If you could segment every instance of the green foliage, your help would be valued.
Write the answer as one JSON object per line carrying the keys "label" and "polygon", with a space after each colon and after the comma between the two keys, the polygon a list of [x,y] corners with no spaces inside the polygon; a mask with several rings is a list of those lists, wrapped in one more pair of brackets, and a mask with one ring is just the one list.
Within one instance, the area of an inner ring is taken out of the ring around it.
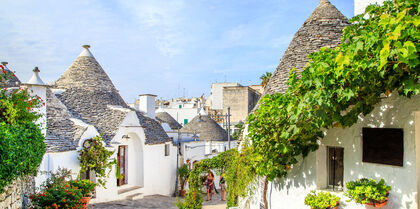
{"label": "green foliage", "polygon": [[346,187],[347,190],[344,194],[352,200],[353,200],[357,203],[365,204],[370,202],[375,203],[380,203],[386,200],[388,196],[388,193],[391,189],[391,187],[385,184],[385,182],[382,178],[377,184],[375,180],[363,178],[355,181],[347,182]]}
{"label": "green foliage", "polygon": [[233,133],[232,136],[234,139],[239,139],[244,128],[244,124],[243,123],[239,123],[234,126],[239,129]]}
{"label": "green foliage", "polygon": [[44,209],[52,208],[50,209],[59,208],[82,208],[81,200],[82,196],[81,191],[77,189],[67,183],[62,185],[56,185],[52,187],[45,188],[38,193],[31,196],[32,202],[34,208],[46,208]]}
{"label": "green foliage", "polygon": [[261,84],[264,88],[268,83],[270,78],[271,78],[272,74],[271,72],[266,72],[266,73],[260,76]]}
{"label": "green foliage", "polygon": [[93,137],[90,141],[90,146],[86,148],[79,150],[79,155],[78,159],[80,163],[81,168],[79,174],[80,175],[87,172],[89,170],[95,171],[98,182],[99,185],[104,187],[106,182],[106,178],[108,177],[113,165],[116,164],[116,160],[110,160],[111,156],[113,155],[114,151],[108,151],[103,145],[103,140],[102,136]]}
{"label": "green foliage", "polygon": [[95,189],[96,184],[89,180],[85,179],[83,180],[79,180],[71,181],[69,182],[71,186],[75,188],[80,190],[82,195],[82,197],[91,197],[93,192]]}
{"label": "green foliage", "polygon": [[336,126],[349,127],[357,121],[359,115],[369,113],[384,95],[388,95],[393,92],[409,97],[416,95],[420,92],[419,42],[420,32],[419,25],[420,21],[418,0],[395,0],[384,2],[384,6],[372,5],[366,9],[366,13],[354,17],[349,21],[353,24],[344,29],[342,43],[334,49],[323,48],[319,51],[309,55],[309,63],[302,73],[300,80],[292,69],[288,82],[289,87],[284,94],[280,93],[268,95],[261,99],[260,108],[248,117],[249,132],[255,156],[255,170],[258,175],[267,176],[269,180],[286,175],[290,167],[297,162],[297,156],[305,157],[310,151],[315,151],[318,147],[317,141],[323,138],[322,129],[326,129]]}
{"label": "green foliage", "polygon": [[45,151],[44,137],[37,125],[30,123],[16,125],[8,124],[4,122],[0,122],[0,190],[2,191],[4,187],[19,177],[36,174],[38,167],[42,161],[42,158]]}
{"label": "green foliage", "polygon": [[[201,190],[203,183],[202,177],[211,169],[215,170],[218,174],[225,173],[228,195],[228,206],[233,206],[237,205],[238,196],[243,196],[248,194],[249,184],[253,181],[255,176],[251,161],[252,158],[248,149],[249,148],[245,148],[242,153],[241,153],[234,149],[228,150],[212,158],[203,160],[195,164],[189,175],[188,181],[189,185],[189,190],[185,198],[184,202],[177,201],[176,205],[178,208],[193,209],[200,209],[202,203]],[[241,179],[236,177],[241,176]]]}
{"label": "green foliage", "polygon": [[180,167],[179,166],[178,173],[180,178],[180,182],[181,190],[185,190],[184,189],[189,173],[189,169],[187,164],[185,164]]}
{"label": "green foliage", "polygon": [[36,174],[37,169],[41,162],[45,149],[44,138],[38,126],[33,123],[41,116],[32,110],[41,106],[41,101],[39,97],[31,97],[27,90],[19,89],[9,89],[5,86],[6,80],[11,79],[15,75],[4,70],[4,66],[0,65],[0,153],[0,184],[0,193],[2,193],[4,187],[19,177]]}
{"label": "green foliage", "polygon": [[56,172],[46,172],[49,177],[43,182],[38,190],[38,192],[30,196],[32,202],[33,208],[81,208],[81,204],[80,200],[83,196],[82,195],[82,191],[72,185],[73,179],[72,181],[71,171],[65,168],[58,168]]}
{"label": "green foliage", "polygon": [[30,123],[34,122],[42,116],[38,113],[31,110],[41,107],[41,102],[43,102],[40,97],[34,96],[30,96],[27,89],[18,89],[14,90],[0,89],[0,122],[4,122],[10,124],[15,124]]}
{"label": "green foliage", "polygon": [[334,208],[339,203],[340,199],[340,198],[328,192],[321,192],[317,193],[313,190],[306,196],[305,201],[305,205],[309,206],[313,209],[321,209]]}

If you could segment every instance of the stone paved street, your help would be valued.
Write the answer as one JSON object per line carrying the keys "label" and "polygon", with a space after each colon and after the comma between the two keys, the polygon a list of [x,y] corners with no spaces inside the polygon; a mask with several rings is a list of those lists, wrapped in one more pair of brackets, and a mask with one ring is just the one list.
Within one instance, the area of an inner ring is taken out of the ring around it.
{"label": "stone paved street", "polygon": [[[177,208],[174,203],[176,202],[176,198],[172,197],[157,195],[147,196],[142,199],[138,200],[132,200],[134,201],[126,200],[117,201],[102,203],[93,204],[88,208],[95,209],[126,209],[175,209]],[[221,195],[217,194],[213,196],[213,201],[206,201],[206,198],[203,194],[203,209],[226,209],[226,202],[220,200],[220,196]]]}

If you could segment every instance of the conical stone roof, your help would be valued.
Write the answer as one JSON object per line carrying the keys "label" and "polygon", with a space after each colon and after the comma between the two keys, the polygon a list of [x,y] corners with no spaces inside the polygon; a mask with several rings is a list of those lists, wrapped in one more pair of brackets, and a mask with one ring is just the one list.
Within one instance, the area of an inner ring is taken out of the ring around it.
{"label": "conical stone roof", "polygon": [[162,124],[163,123],[167,123],[170,127],[173,130],[177,130],[183,127],[168,113],[163,111],[164,112],[156,112],[155,115],[156,119]]}
{"label": "conical stone roof", "polygon": [[319,4],[297,32],[294,36],[288,48],[281,59],[280,63],[264,90],[264,94],[270,94],[280,92],[284,92],[287,88],[286,82],[287,82],[289,72],[293,67],[297,68],[295,72],[300,73],[303,71],[308,61],[307,56],[311,53],[317,51],[323,47],[327,47],[332,48],[337,46],[340,42],[343,28],[348,25],[348,19],[334,6],[327,0],[321,0]]}
{"label": "conical stone roof", "polygon": [[181,127],[180,132],[182,132],[195,133],[200,134],[200,140],[203,141],[226,141],[228,140],[228,136],[226,131],[212,119],[207,115],[199,115],[195,117],[194,117],[191,121],[182,128]]}
{"label": "conical stone roof", "polygon": [[[55,83],[55,88],[64,89],[62,93],[57,96],[68,109],[73,116],[87,123],[95,126],[99,132],[104,134],[105,141],[108,141],[112,139],[128,111],[121,111],[121,108],[126,109],[130,109],[118,92],[110,79],[100,65],[89,51],[89,46],[85,45],[84,50],[76,59],[64,73]],[[109,107],[121,107],[120,109]]]}
{"label": "conical stone roof", "polygon": [[[12,78],[8,79],[5,81],[0,82],[0,86],[1,88],[8,87],[8,88],[15,87],[20,87],[21,83],[17,76],[13,76]],[[6,73],[13,73],[12,71],[8,69],[7,64],[9,63],[5,62],[1,62],[1,63],[5,68]],[[4,73],[2,70],[0,73]]]}

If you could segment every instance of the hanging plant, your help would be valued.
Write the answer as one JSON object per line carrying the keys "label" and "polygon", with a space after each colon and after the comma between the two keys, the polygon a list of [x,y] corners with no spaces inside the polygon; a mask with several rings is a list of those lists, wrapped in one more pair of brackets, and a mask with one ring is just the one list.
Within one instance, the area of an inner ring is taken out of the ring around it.
{"label": "hanging plant", "polygon": [[79,155],[78,159],[80,162],[81,170],[80,168],[79,176],[80,176],[88,171],[94,171],[96,175],[97,179],[99,185],[105,187],[106,179],[108,177],[113,165],[116,164],[116,160],[111,158],[114,152],[115,151],[108,151],[103,145],[103,140],[102,135],[91,138],[93,139],[88,139],[84,144],[83,149],[79,150]]}

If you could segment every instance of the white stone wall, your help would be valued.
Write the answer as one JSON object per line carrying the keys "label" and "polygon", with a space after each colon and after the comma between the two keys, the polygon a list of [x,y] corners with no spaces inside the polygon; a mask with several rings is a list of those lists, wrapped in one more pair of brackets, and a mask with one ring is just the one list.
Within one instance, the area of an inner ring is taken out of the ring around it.
{"label": "white stone wall", "polygon": [[176,171],[177,167],[176,164],[177,152],[177,148],[170,143],[170,155],[165,157],[165,144],[150,145],[146,145],[144,154],[145,158],[144,163],[144,187],[141,192],[145,195],[159,194],[162,195],[172,195],[175,190]]}
{"label": "white stone wall", "polygon": [[[336,128],[328,130],[319,150],[310,154],[303,160],[294,166],[287,178],[279,179],[273,182],[272,189],[269,184],[268,199],[272,209],[281,209],[283,208],[294,209],[310,208],[304,205],[304,199],[311,189],[325,189],[327,182],[327,157],[326,146],[338,146],[344,148],[344,183],[360,178],[384,179],[392,188],[390,192],[389,201],[387,206],[383,207],[385,209],[397,208],[402,209],[418,209],[417,197],[418,193],[417,181],[418,177],[416,165],[419,163],[420,159],[416,159],[416,141],[420,144],[420,138],[416,138],[415,134],[420,131],[420,117],[415,120],[414,115],[420,111],[420,96],[416,96],[410,99],[394,95],[389,98],[385,99],[377,105],[373,112],[364,117],[361,117],[357,123],[351,127],[346,129]],[[362,137],[361,135],[363,127],[403,128],[404,132],[404,163],[403,167],[362,162]],[[340,202],[340,208],[353,209],[359,209],[366,208],[366,206],[352,202],[346,202],[347,198],[343,196],[343,192],[335,193],[343,199]],[[259,198],[254,195],[248,198],[242,199],[242,203],[248,201],[249,206],[242,205],[241,208],[259,208]]]}
{"label": "white stone wall", "polygon": [[189,123],[195,116],[197,116],[200,110],[200,108],[162,108],[162,109],[173,117],[179,124],[184,125],[184,119],[187,119]]}
{"label": "white stone wall", "polygon": [[386,0],[355,0],[354,3],[354,15],[358,15],[359,14],[364,13],[365,9],[368,5],[376,3],[381,4]]}

